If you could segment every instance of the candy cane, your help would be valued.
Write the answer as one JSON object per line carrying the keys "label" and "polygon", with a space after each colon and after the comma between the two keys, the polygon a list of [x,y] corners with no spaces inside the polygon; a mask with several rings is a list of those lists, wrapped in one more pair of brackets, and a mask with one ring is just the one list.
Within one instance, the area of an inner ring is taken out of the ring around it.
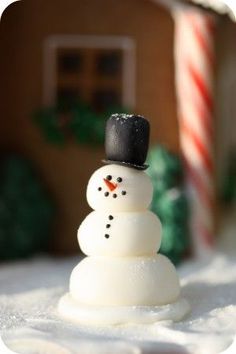
{"label": "candy cane", "polygon": [[213,213],[214,197],[214,161],[213,157],[214,137],[213,106],[213,88],[212,86],[214,74],[214,17],[203,11],[192,7],[176,9],[174,14],[175,20],[175,54],[176,76],[176,85],[181,148],[186,166],[186,178],[191,200],[191,228],[193,239],[195,254],[202,255],[206,251],[211,250],[214,242],[214,217]]}

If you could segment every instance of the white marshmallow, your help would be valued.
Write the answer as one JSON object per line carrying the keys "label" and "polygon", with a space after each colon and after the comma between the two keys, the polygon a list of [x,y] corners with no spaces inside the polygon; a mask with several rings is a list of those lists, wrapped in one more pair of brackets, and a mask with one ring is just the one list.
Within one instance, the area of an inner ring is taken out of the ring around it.
{"label": "white marshmallow", "polygon": [[[78,239],[81,250],[88,256],[131,257],[146,255],[155,255],[159,249],[161,241],[161,225],[159,220],[155,214],[149,211],[141,212],[126,212],[107,213],[94,211],[88,215],[82,223],[78,231]],[[112,221],[108,218],[112,216]]]}
{"label": "white marshmallow", "polygon": [[[89,204],[94,210],[98,210],[110,212],[143,211],[148,208],[151,202],[153,189],[150,178],[145,172],[131,168],[112,164],[104,166],[97,170],[95,172],[90,178],[87,189],[87,199]],[[112,192],[104,181],[108,175],[112,177],[111,182],[117,186]],[[117,182],[117,178],[122,178],[121,182]],[[105,197],[105,193],[109,193],[109,195]],[[125,191],[125,196],[121,193]],[[115,194],[116,198],[113,198]]]}
{"label": "white marshmallow", "polygon": [[180,293],[180,288],[178,278],[174,267],[168,259],[162,255],[157,255],[150,257],[122,257],[87,257],[78,264],[74,269],[71,275],[70,284],[70,292],[72,297],[81,304],[97,306],[140,306],[144,305],[148,306],[153,305],[153,306],[162,305],[175,302],[178,298]]}

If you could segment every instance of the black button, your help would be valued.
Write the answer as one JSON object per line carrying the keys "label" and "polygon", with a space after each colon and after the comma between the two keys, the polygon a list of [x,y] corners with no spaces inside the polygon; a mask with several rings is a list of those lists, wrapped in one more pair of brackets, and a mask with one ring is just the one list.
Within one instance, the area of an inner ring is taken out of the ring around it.
{"label": "black button", "polygon": [[109,238],[110,236],[107,234],[105,234],[105,238]]}
{"label": "black button", "polygon": [[112,225],[108,224],[107,223],[106,228],[110,228],[110,226]]}
{"label": "black button", "polygon": [[113,220],[115,218],[111,215],[110,214],[108,218],[110,219],[108,220]]}

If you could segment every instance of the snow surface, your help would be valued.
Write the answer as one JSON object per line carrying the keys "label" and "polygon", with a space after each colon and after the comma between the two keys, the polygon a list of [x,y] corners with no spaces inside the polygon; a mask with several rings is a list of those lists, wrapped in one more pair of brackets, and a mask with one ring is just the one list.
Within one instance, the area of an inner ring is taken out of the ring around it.
{"label": "snow surface", "polygon": [[6,264],[0,268],[0,282],[1,286],[0,305],[1,310],[0,327],[3,340],[13,351],[24,354],[83,353],[152,353],[163,353],[167,350],[174,353],[189,353],[206,354],[218,353],[230,346],[236,333],[236,256],[227,256],[217,253],[208,260],[186,263],[178,271],[181,279],[182,289],[182,295],[189,301],[192,308],[191,314],[184,320],[178,323],[164,322],[151,325],[132,325],[108,327],[97,327],[81,326],[69,323],[59,318],[56,309],[59,298],[68,290],[68,283],[71,270],[79,260],[75,258],[60,260],[45,258],[11,264]]}
{"label": "snow surface", "polygon": [[[169,353],[182,354],[186,353],[197,354],[214,354],[222,352],[229,354],[236,353],[236,343],[234,339],[236,332],[236,208],[223,225],[220,248],[223,253],[215,253],[200,261],[191,261],[182,265],[178,270],[182,287],[182,294],[190,303],[192,310],[188,317],[177,323],[166,321],[151,325],[106,326],[102,327],[76,325],[65,321],[58,316],[57,305],[61,296],[68,291],[68,284],[71,271],[78,262],[79,258],[58,259],[46,258],[35,259],[27,261],[0,265],[0,335],[0,354],[8,354],[17,353],[24,354],[137,354],[146,353],[160,354]],[[11,349],[9,351],[5,344]]]}

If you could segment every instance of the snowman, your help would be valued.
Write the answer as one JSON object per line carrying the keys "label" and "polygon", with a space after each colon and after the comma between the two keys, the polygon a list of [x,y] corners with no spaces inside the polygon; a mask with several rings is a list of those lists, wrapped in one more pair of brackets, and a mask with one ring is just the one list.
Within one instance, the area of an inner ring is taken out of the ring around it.
{"label": "snowman", "polygon": [[180,289],[179,280],[173,265],[165,256],[157,253],[161,243],[161,225],[157,216],[148,209],[152,199],[153,188],[149,176],[143,171],[148,167],[145,163],[149,141],[149,123],[144,117],[135,115],[113,114],[107,122],[105,147],[107,159],[103,161],[107,164],[99,169],[90,177],[87,189],[87,202],[93,210],[82,223],[78,231],[78,241],[81,249],[86,256],[73,270],[70,279],[70,291],[59,301],[59,312],[68,319],[84,323],[111,324],[134,322],[153,322],[165,319],[179,320],[189,311],[188,303],[180,297]]}

